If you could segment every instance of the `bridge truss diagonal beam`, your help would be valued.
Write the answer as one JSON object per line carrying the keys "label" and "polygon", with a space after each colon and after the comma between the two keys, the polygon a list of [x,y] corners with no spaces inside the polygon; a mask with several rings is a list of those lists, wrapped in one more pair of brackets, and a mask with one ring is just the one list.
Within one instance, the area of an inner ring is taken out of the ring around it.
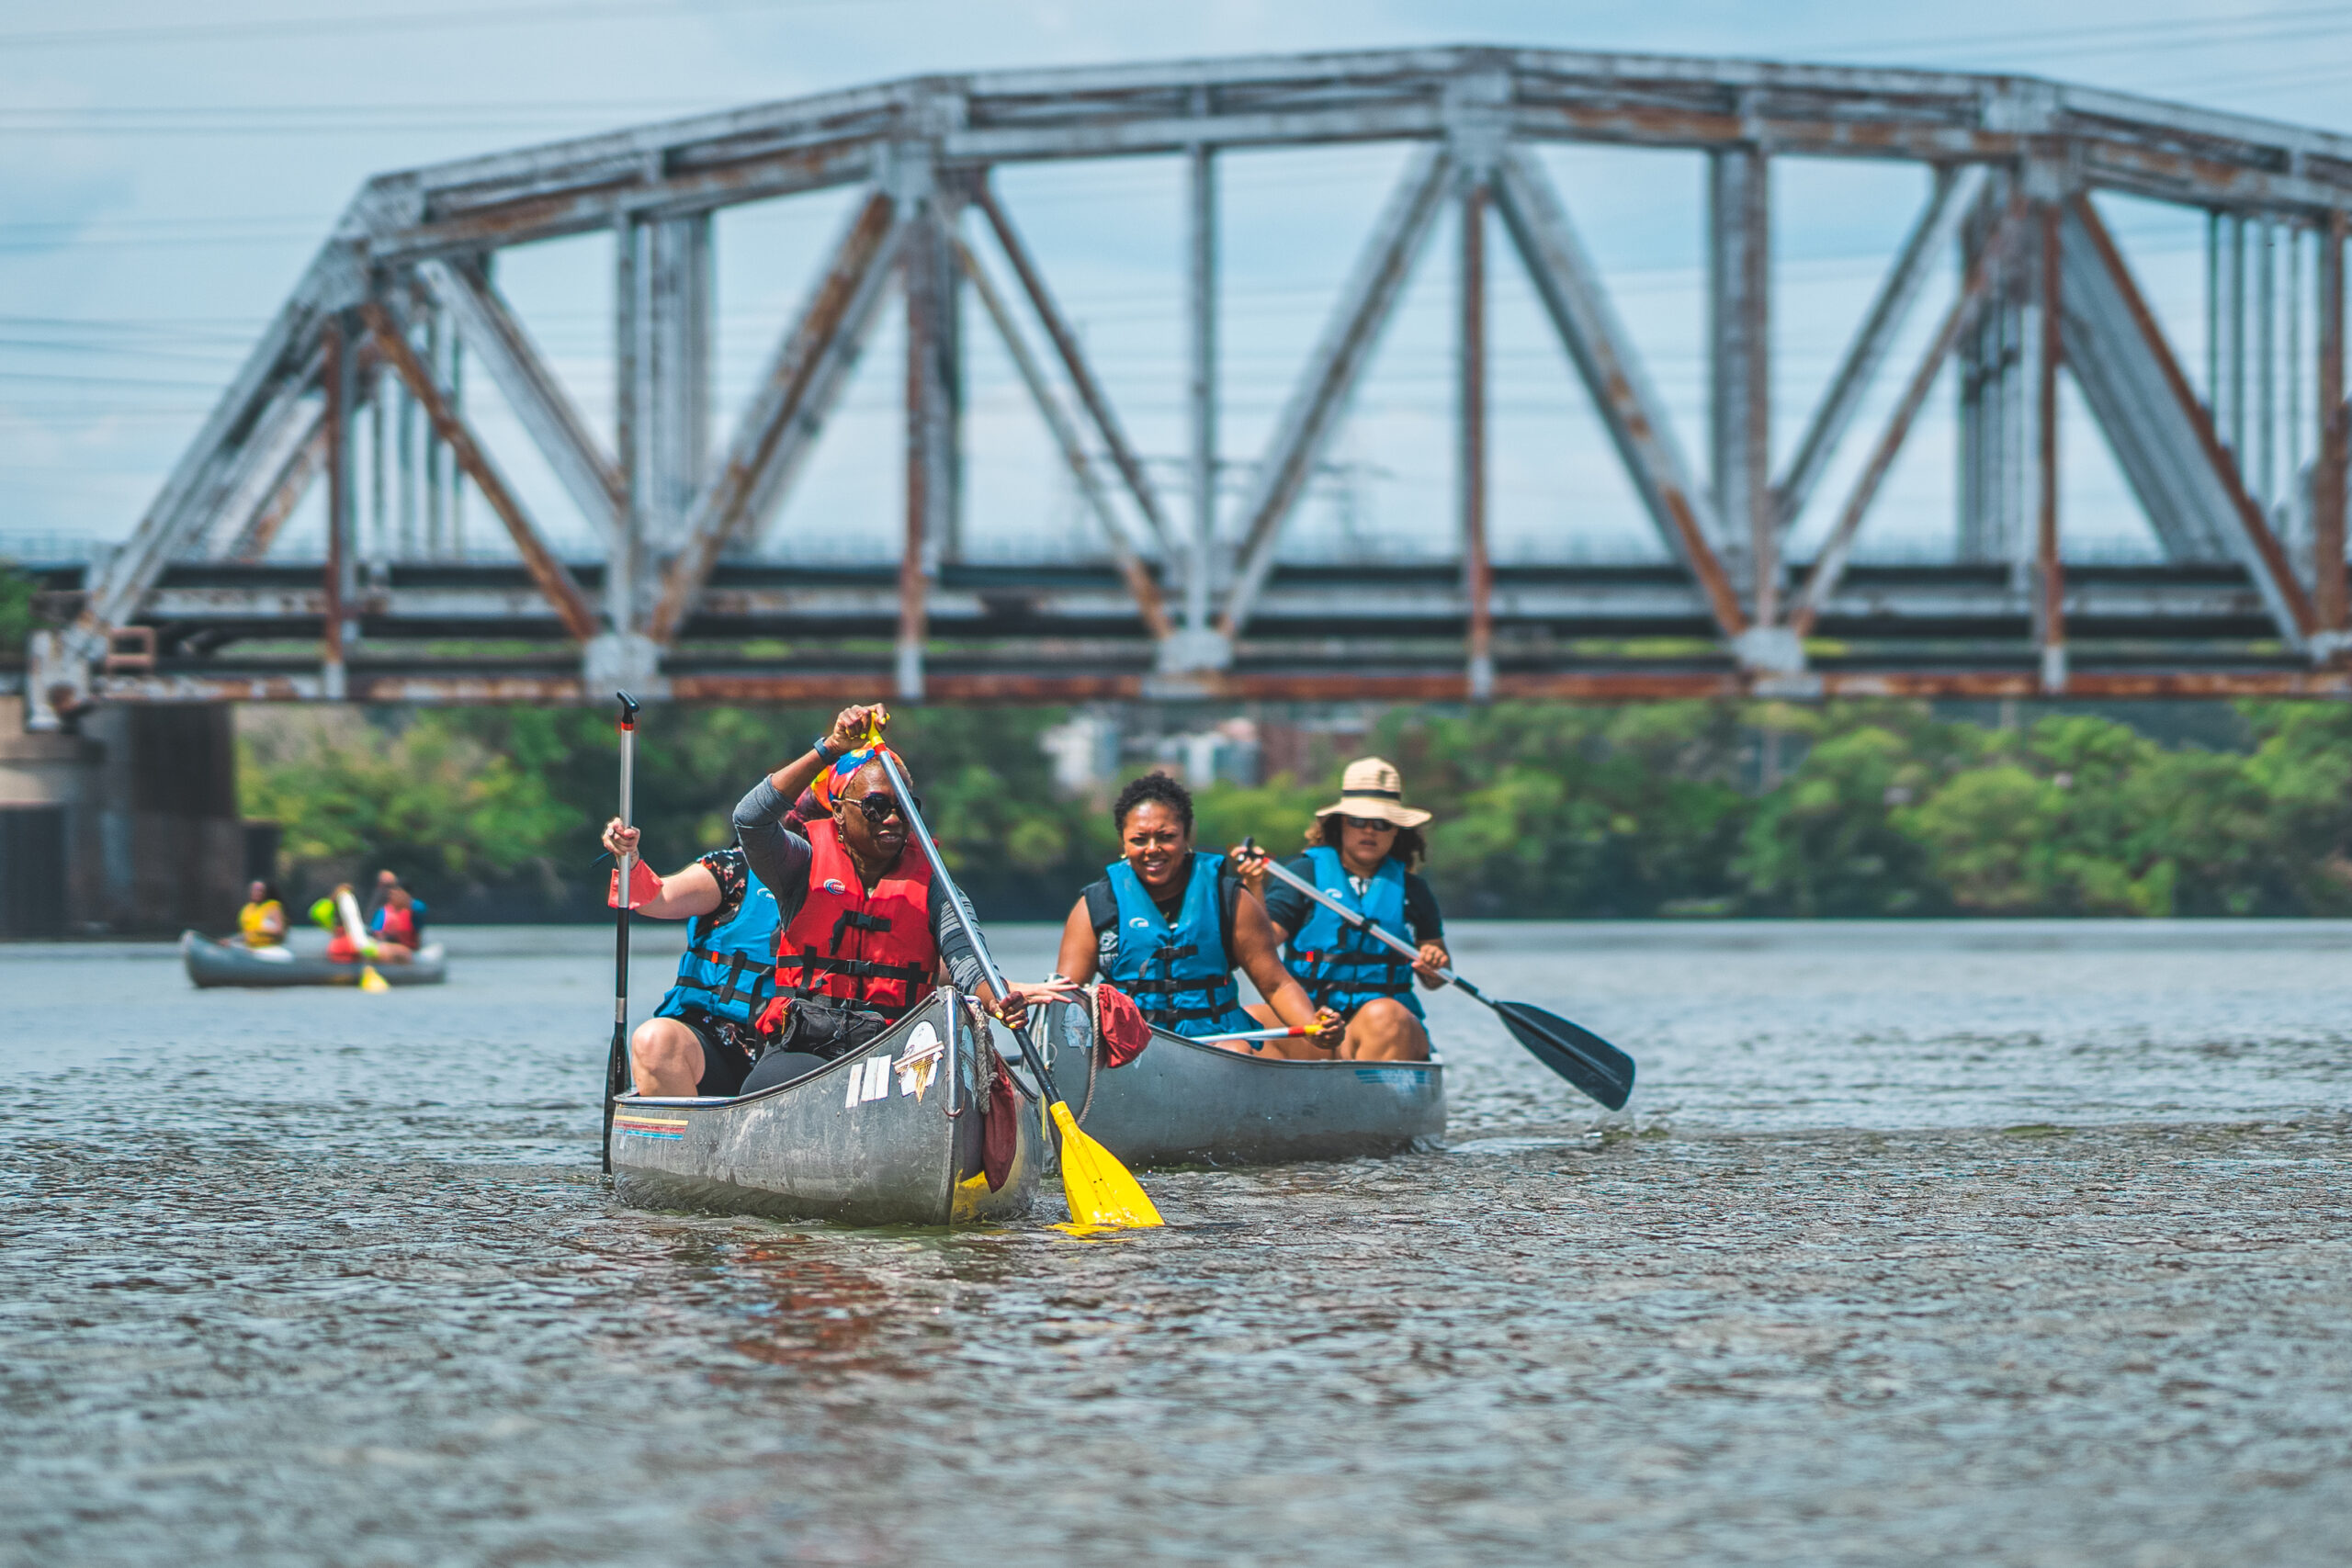
{"label": "bridge truss diagonal beam", "polygon": [[1547,175],[1526,152],[1513,147],[1498,161],[1494,189],[1514,244],[1658,533],[1700,584],[1716,626],[1726,639],[1736,639],[1748,630],[1748,620],[1716,548],[1722,529],[1673,435],[1661,400],[1656,393]]}
{"label": "bridge truss diagonal beam", "polygon": [[1293,511],[1402,292],[1451,183],[1453,161],[1442,145],[1425,145],[1411,155],[1280,417],[1240,513],[1241,536],[1235,571],[1217,628],[1227,640],[1238,637],[1272,568],[1280,531]]}
{"label": "bridge truss diagonal beam", "polygon": [[309,422],[304,442],[287,456],[267,490],[232,540],[228,541],[218,558],[243,564],[255,563],[266,557],[277,537],[324,464],[327,453],[325,412],[322,402]]}
{"label": "bridge truss diagonal beam", "polygon": [[[2120,254],[2086,195],[2077,194],[2068,202],[2062,234],[2062,254],[2082,258],[2066,275],[2065,298],[2071,307],[2080,301],[2085,309],[2065,313],[2069,330],[2103,304],[2120,307],[2128,319],[2132,341],[2141,347],[2160,380],[2160,390],[2143,403],[2143,411],[2174,427],[2155,429],[2151,446],[2180,458],[2183,482],[2211,499],[2207,513],[2223,524],[2233,552],[2260,589],[2283,637],[2301,648],[2318,627],[2309,597],[2278,542],[2246,490],[2234,458],[2222,449],[2209,412],[2198,400]],[[2096,358],[2104,344],[2099,335],[2086,329],[2068,350],[2069,357]],[[2177,432],[2188,437],[2177,443],[2164,439]]]}
{"label": "bridge truss diagonal beam", "polygon": [[1066,316],[1060,309],[1033,255],[989,182],[983,180],[976,185],[972,202],[985,219],[1062,364],[1079,399],[1150,529],[1163,558],[1175,558],[1174,534],[1151,480]]}
{"label": "bridge truss diagonal beam", "polygon": [[697,498],[681,547],[665,571],[646,632],[657,645],[673,642],[725,546],[741,533],[755,532],[776,509],[850,379],[910,225],[905,205],[877,187],[854,210],[811,295],[777,346],[716,473]]}
{"label": "bridge truss diagonal beam", "polygon": [[293,401],[318,375],[318,331],[327,299],[346,290],[349,283],[347,258],[332,243],[322,249],[243,365],[121,550],[115,553],[91,585],[77,629],[102,641],[107,629],[129,622],[166,566],[187,551],[213,524],[220,499],[235,481],[257,435],[274,417],[289,417]]}
{"label": "bridge truss diagonal beam", "polygon": [[1844,575],[1855,536],[1938,378],[1942,367],[1963,334],[1972,328],[1992,293],[1997,276],[2009,265],[2025,214],[2022,201],[2013,199],[1975,258],[1959,293],[1922,356],[1855,483],[1854,488],[1815,558],[1789,616],[1789,626],[1800,639],[1811,635],[1822,612]]}
{"label": "bridge truss diagonal beam", "polygon": [[2195,426],[2211,412],[2179,402],[2166,384],[2159,339],[2143,331],[2132,309],[2076,225],[2069,223],[2062,232],[2065,349],[2076,385],[2109,442],[2120,469],[2169,559],[2216,560],[2236,558],[2231,536],[2236,532],[2224,485],[2200,457]]}
{"label": "bridge truss diagonal beam", "polygon": [[1053,439],[1085,502],[1100,525],[1124,581],[1155,639],[1167,637],[1172,628],[1162,593],[1141,556],[1142,542],[1131,536],[1128,524],[1108,495],[1085,448],[1076,423],[1054,390],[1005,301],[967,244],[958,238],[954,247],[958,266],[994,327],[1019,377]]}
{"label": "bridge truss diagonal beam", "polygon": [[1942,254],[1984,186],[1983,169],[1939,169],[1928,204],[1908,232],[1773,491],[1779,524],[1783,534],[1792,526],[1835,457]]}
{"label": "bridge truss diagonal beam", "polygon": [[314,354],[303,372],[280,383],[229,468],[230,482],[222,488],[209,515],[192,528],[191,554],[198,547],[223,554],[249,528],[257,513],[266,505],[289,465],[314,434],[323,417],[322,355]]}
{"label": "bridge truss diagonal beam", "polygon": [[600,630],[597,618],[566,565],[553,554],[468,425],[456,412],[448,394],[418,357],[402,330],[381,301],[370,299],[360,305],[360,312],[379,351],[424,412],[433,427],[504,526],[533,581],[555,608],[572,639],[585,644]]}
{"label": "bridge truss diagonal beam", "polygon": [[430,298],[447,311],[567,492],[598,536],[611,540],[627,497],[621,475],[508,305],[472,259],[427,259],[415,269]]}

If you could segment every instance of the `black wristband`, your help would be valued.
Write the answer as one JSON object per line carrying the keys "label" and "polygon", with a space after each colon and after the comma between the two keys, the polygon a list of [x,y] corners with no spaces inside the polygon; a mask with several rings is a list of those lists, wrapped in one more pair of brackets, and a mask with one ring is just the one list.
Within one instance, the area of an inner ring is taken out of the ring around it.
{"label": "black wristband", "polygon": [[827,744],[828,736],[820,734],[812,743],[811,749],[820,758],[821,762],[829,766],[837,761],[839,754],[830,750]]}

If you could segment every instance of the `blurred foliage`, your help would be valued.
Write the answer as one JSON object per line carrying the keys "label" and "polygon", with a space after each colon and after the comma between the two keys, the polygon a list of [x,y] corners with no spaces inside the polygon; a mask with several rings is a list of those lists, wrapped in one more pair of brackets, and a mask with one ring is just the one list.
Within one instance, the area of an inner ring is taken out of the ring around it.
{"label": "blurred foliage", "polygon": [[281,856],[297,898],[324,891],[339,881],[364,882],[379,865],[393,866],[432,902],[485,884],[535,884],[545,899],[560,897],[559,861],[576,819],[527,762],[494,750],[461,733],[449,714],[429,714],[396,732],[362,724],[296,728],[240,739],[240,806],[245,816],[277,820],[282,828]]}
{"label": "blurred foliage", "polygon": [[[1363,745],[1400,765],[1412,803],[1433,811],[1428,874],[1449,913],[1470,917],[2352,914],[2352,706],[2278,701],[2238,705],[2246,750],[2165,745],[2112,720],[2062,711],[2013,729],[1940,719],[1926,704],[1666,704],[1603,709],[1533,704],[1391,710]],[[600,911],[604,867],[595,830],[616,806],[616,749],[610,716],[592,711],[514,709],[397,715],[245,749],[245,810],[286,823],[286,853],[304,886],[390,864],[441,900],[530,895],[538,916]],[[1115,852],[1103,801],[1057,797],[1039,741],[1059,711],[906,709],[891,730],[960,880],[992,918],[1056,919]],[[728,840],[731,806],[757,777],[802,751],[829,712],[653,709],[640,728],[635,808],[654,863],[666,868]],[[1250,836],[1278,852],[1296,848],[1314,809],[1334,798],[1337,765],[1320,777],[1198,791],[1199,843],[1220,850]]]}
{"label": "blurred foliage", "polygon": [[1434,811],[1427,874],[1444,908],[1462,915],[1618,917],[1731,909],[1738,894],[1730,865],[1750,803],[1737,785],[1742,732],[1736,709],[1694,702],[1604,709],[1508,703],[1469,711],[1399,710],[1382,721],[1370,745],[1401,768],[1411,805]]}
{"label": "blurred foliage", "polygon": [[17,568],[14,562],[0,558],[0,654],[20,654],[25,651],[34,623],[32,605],[40,582]]}

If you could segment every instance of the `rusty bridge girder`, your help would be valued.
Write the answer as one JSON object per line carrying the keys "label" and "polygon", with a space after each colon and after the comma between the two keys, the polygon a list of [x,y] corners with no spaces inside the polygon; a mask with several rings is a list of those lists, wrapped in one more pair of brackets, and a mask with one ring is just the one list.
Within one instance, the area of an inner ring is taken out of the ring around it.
{"label": "rusty bridge girder", "polygon": [[[1464,47],[916,78],[384,175],[367,181],[123,546],[86,570],[53,570],[73,618],[34,638],[28,716],[54,728],[94,702],[168,700],[575,701],[617,682],[681,700],[824,697],[888,689],[908,699],[1363,695],[2030,694],[2346,694],[2347,649],[2345,270],[2352,138],[2023,77]],[[1385,141],[1413,148],[1234,506],[1218,506],[1218,158],[1228,151]],[[1005,165],[1153,156],[1184,162],[1188,443],[1177,492],[1163,495],[992,174]],[[1285,567],[1283,532],[1441,217],[1460,233],[1453,570]],[[1490,233],[1515,253],[1672,564],[1510,568],[1487,558],[1487,299]],[[1907,161],[1931,172],[1930,193],[1780,474],[1771,468],[1773,167],[1785,156]],[[1684,150],[1707,159],[1707,428],[1679,433],[1538,151],[1562,141]],[[905,518],[899,564],[872,571],[752,561],[891,300],[905,311]],[[1102,538],[1100,559],[982,569],[963,560],[963,353],[971,331],[999,336]],[[842,187],[862,192],[734,431],[712,430],[713,214],[733,206]],[[594,429],[496,285],[500,251],[601,231],[614,234],[615,427]],[[1854,539],[1925,401],[1947,377],[1957,386],[1960,457],[1951,561],[1895,570],[1854,561]],[[2110,193],[2177,204],[2208,216],[2207,362],[2195,378],[2166,338],[2094,198]],[[2069,561],[2057,502],[2061,376],[2075,383],[2163,549],[2163,562],[2125,569]],[[596,544],[596,559],[561,559],[466,410],[466,365],[488,377]],[[1792,531],[1891,371],[1905,378],[1823,544],[1792,559]],[[505,531],[518,568],[438,558],[471,494]],[[270,548],[306,485],[328,493],[326,561],[279,562]],[[1897,366],[1896,343],[1954,246],[1962,282],[1918,359]],[[399,558],[360,562],[358,512],[385,510],[385,451],[399,464]],[[784,669],[752,648],[778,640],[828,650]],[[370,497],[352,459],[364,427],[379,459]],[[435,651],[491,637],[521,652]]]}

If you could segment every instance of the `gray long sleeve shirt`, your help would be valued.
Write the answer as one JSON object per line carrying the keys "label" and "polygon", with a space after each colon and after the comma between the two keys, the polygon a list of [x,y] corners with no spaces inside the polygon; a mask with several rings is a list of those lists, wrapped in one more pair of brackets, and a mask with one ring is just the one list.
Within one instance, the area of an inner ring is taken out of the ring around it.
{"label": "gray long sleeve shirt", "polygon": [[[792,803],[763,776],[741,800],[733,812],[733,825],[751,869],[775,897],[782,922],[787,926],[806,901],[813,850],[808,840],[781,824]],[[930,900],[931,932],[957,989],[975,991],[985,975],[977,953],[950,911],[950,897],[940,888]],[[903,853],[921,855],[922,850],[910,842]]]}

